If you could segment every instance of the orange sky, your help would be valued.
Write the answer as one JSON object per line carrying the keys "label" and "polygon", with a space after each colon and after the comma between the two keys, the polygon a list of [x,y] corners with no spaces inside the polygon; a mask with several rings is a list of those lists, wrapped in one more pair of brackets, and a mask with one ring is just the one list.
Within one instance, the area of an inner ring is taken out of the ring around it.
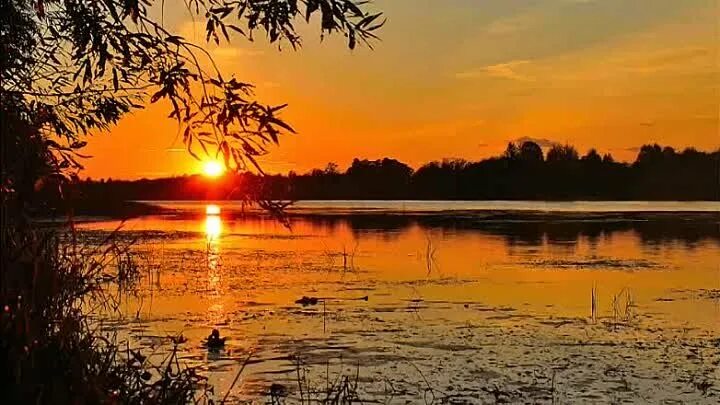
{"label": "orange sky", "polygon": [[[677,147],[694,146],[706,150],[720,147],[720,83],[718,22],[720,11],[715,0],[376,0],[374,7],[385,12],[388,20],[374,51],[366,49],[346,50],[343,38],[328,38],[321,44],[314,25],[305,29],[304,46],[300,51],[279,50],[260,39],[252,44],[236,36],[231,43],[208,47],[224,72],[234,72],[237,78],[257,84],[258,99],[269,104],[290,103],[283,117],[296,128],[299,134],[287,136],[262,161],[269,172],[305,171],[335,161],[344,169],[354,157],[369,158],[394,157],[414,166],[447,157],[478,159],[501,153],[508,141],[528,137],[576,145],[583,152],[592,145],[621,159],[632,161],[640,144],[656,142]],[[83,176],[123,178],[156,177],[198,172],[202,165],[183,151],[175,122],[167,119],[168,107],[160,103],[126,117],[109,133],[92,137],[87,150],[94,158],[87,160]],[[203,41],[202,25],[195,26],[186,14],[168,7],[165,22],[187,38]]]}

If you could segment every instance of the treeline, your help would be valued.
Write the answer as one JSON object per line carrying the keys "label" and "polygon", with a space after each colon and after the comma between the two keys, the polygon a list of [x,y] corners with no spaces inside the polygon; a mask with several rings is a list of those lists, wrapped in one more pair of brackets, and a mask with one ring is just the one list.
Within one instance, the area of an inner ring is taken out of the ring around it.
{"label": "treeline", "polygon": [[347,170],[341,172],[335,164],[303,174],[257,176],[251,173],[228,174],[218,179],[208,179],[197,175],[161,179],[129,181],[85,181],[80,184],[81,195],[89,199],[142,200],[186,200],[255,198],[296,200],[319,199],[408,199],[431,200],[535,199],[550,200],[720,200],[720,151],[704,152],[689,148],[681,152],[655,144],[642,146],[634,163],[617,162],[608,154],[601,156],[594,148],[582,156],[571,145],[555,145],[545,153],[535,142],[526,142],[520,145],[509,144],[503,155],[475,162],[455,159],[428,163],[415,170],[396,159],[366,160],[355,159]]}

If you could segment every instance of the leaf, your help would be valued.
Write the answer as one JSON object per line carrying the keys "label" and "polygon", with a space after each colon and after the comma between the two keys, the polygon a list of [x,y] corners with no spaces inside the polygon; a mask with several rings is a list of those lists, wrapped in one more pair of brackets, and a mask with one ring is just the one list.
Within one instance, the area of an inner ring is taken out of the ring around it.
{"label": "leaf", "polygon": [[113,68],[112,72],[113,76],[112,81],[113,79],[113,85],[114,91],[118,92],[119,84],[118,79],[117,72],[115,68]]}
{"label": "leaf", "polygon": [[83,85],[91,80],[92,80],[92,74],[91,65],[89,59],[87,59],[85,65],[85,70],[83,78]]}
{"label": "leaf", "polygon": [[193,137],[191,136],[187,139],[189,139],[187,147],[188,152],[197,160],[202,160],[193,152],[192,147]]}
{"label": "leaf", "polygon": [[62,146],[53,140],[48,139],[47,141],[46,139],[46,143],[48,147],[60,150],[65,150],[66,148]]}
{"label": "leaf", "polygon": [[352,29],[348,34],[349,40],[348,45],[351,50],[354,50],[356,45],[356,38],[355,33]]}
{"label": "leaf", "polygon": [[136,5],[132,6],[131,13],[131,17],[133,22],[136,24],[139,16],[139,6],[138,4],[134,4]]}
{"label": "leaf", "polygon": [[352,2],[348,2],[344,3],[346,6],[346,8],[353,12],[355,15],[356,16],[362,16],[363,14],[362,10],[355,4]]}
{"label": "leaf", "polygon": [[277,112],[287,107],[288,105],[287,103],[278,106],[270,107],[270,112],[273,113]]}
{"label": "leaf", "polygon": [[358,27],[364,27],[368,25],[382,15],[382,13],[378,13],[373,15],[369,15],[364,18],[359,22],[357,24]]}
{"label": "leaf", "polygon": [[306,21],[309,22],[311,14],[312,15],[318,9],[319,5],[319,0],[308,0],[307,4],[306,13]]}
{"label": "leaf", "polygon": [[111,1],[113,0],[104,0],[104,2],[111,15],[116,22],[119,20],[119,16],[115,7],[115,4]]}
{"label": "leaf", "polygon": [[374,31],[384,26],[387,20],[385,19],[384,19],[379,23],[374,25],[367,28],[365,30],[369,32]]}
{"label": "leaf", "polygon": [[228,42],[230,39],[225,25],[223,24],[220,25],[220,26],[224,36]]}
{"label": "leaf", "polygon": [[292,133],[296,133],[294,129],[289,125],[283,121],[279,119],[274,117],[270,117],[269,122],[275,125],[279,126],[288,131]]}
{"label": "leaf", "polygon": [[264,172],[258,163],[252,156],[248,155],[245,156],[251,161],[258,171],[260,173],[264,175],[265,174]]}
{"label": "leaf", "polygon": [[209,155],[208,151],[205,145],[205,143],[202,139],[198,138],[198,142],[201,146],[206,156],[210,156]]}
{"label": "leaf", "polygon": [[181,43],[183,38],[180,36],[174,35],[172,35],[165,38],[165,41],[173,44],[178,45]]}
{"label": "leaf", "polygon": [[37,15],[39,18],[43,18],[45,15],[44,1],[42,0],[37,0],[36,5],[35,3],[35,8]]}
{"label": "leaf", "polygon": [[208,19],[206,27],[206,33],[207,33],[206,37],[206,41],[209,41],[211,37],[214,32],[214,25],[215,23],[213,19]]}
{"label": "leaf", "polygon": [[151,103],[155,103],[156,102],[166,94],[166,88],[163,87],[151,97]]}
{"label": "leaf", "polygon": [[227,168],[231,165],[229,165],[229,160],[231,156],[230,149],[228,143],[225,141],[223,141],[220,146],[222,152],[225,165],[226,169]]}
{"label": "leaf", "polygon": [[244,36],[246,36],[245,32],[240,28],[234,25],[230,24],[226,25],[231,29],[239,33]]}

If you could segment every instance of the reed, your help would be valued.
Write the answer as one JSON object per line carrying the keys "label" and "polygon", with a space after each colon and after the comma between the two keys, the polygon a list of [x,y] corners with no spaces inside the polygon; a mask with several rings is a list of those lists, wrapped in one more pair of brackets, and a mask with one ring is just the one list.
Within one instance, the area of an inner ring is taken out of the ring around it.
{"label": "reed", "polygon": [[427,272],[429,274],[432,272],[433,268],[437,267],[435,256],[437,248],[433,244],[432,238],[430,234],[427,234],[426,237],[427,241],[425,253],[425,260]]}
{"label": "reed", "polygon": [[2,230],[2,264],[0,298],[3,310],[0,320],[0,356],[4,361],[3,377],[14,383],[5,386],[3,397],[10,403],[186,403],[201,402],[208,399],[206,379],[178,361],[177,344],[159,365],[149,364],[145,356],[118,341],[116,336],[101,332],[101,325],[91,320],[88,315],[99,310],[116,311],[120,295],[140,278],[137,263],[128,246],[117,243],[114,231],[93,244],[81,244],[72,230],[66,234],[54,229],[40,229],[18,226],[5,226]]}
{"label": "reed", "polygon": [[637,306],[634,300],[632,290],[626,287],[613,296],[612,304],[613,306],[613,314],[611,326],[613,330],[617,330],[618,327],[623,326],[628,326],[634,324],[637,316],[636,311]]}
{"label": "reed", "polygon": [[592,324],[596,324],[597,322],[598,301],[597,286],[594,282],[592,287],[591,294],[591,318]]}

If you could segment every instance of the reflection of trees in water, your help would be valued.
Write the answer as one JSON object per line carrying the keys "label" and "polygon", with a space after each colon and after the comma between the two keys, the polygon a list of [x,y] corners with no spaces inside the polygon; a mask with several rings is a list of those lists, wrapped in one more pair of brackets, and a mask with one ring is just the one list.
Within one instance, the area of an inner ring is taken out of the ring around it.
{"label": "reflection of trees in water", "polygon": [[335,229],[345,226],[358,238],[370,233],[378,233],[389,239],[393,239],[417,226],[425,231],[433,230],[445,233],[480,233],[503,238],[506,244],[513,246],[519,245],[538,246],[546,244],[561,245],[573,245],[584,239],[593,249],[601,240],[610,240],[615,234],[630,233],[636,236],[642,245],[650,247],[676,243],[682,243],[690,250],[706,240],[720,244],[720,228],[717,215],[700,215],[695,218],[668,215],[662,216],[640,216],[596,218],[569,218],[545,219],[493,218],[465,215],[450,216],[436,215],[417,216],[399,215],[365,214],[367,215],[327,215],[303,216],[302,219],[322,228]]}

